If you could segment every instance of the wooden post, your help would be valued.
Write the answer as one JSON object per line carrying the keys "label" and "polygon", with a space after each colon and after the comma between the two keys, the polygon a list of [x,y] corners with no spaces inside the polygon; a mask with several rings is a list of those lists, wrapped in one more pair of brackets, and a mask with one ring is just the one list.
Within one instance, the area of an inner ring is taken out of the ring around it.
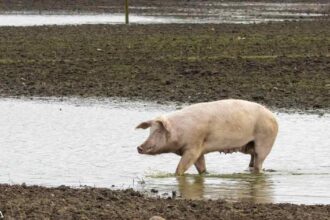
{"label": "wooden post", "polygon": [[128,0],[125,0],[125,24],[129,24],[129,13],[128,4]]}

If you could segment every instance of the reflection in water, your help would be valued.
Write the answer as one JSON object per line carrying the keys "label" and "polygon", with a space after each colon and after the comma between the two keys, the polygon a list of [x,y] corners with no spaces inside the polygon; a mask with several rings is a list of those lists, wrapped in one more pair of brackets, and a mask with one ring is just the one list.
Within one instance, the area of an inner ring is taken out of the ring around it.
{"label": "reflection in water", "polygon": [[181,196],[187,199],[200,199],[204,197],[204,177],[200,175],[195,175],[191,177],[181,176],[176,177],[178,184],[178,188]]}
{"label": "reflection in water", "polygon": [[[254,2],[244,3],[239,2],[210,4],[207,2],[200,1],[199,3],[190,5],[185,3],[183,6],[179,4],[174,6],[169,5],[161,9],[157,7],[134,7],[135,14],[130,15],[130,23],[147,24],[170,23],[239,23],[246,24],[275,21],[296,20],[307,20],[314,19],[318,17],[326,16],[328,13],[326,9],[330,4],[296,3],[291,4]],[[0,26],[29,26],[52,25],[68,25],[91,24],[124,24],[124,14],[118,14],[104,13],[99,14],[89,13],[79,13],[52,11],[43,12],[37,11],[7,11],[0,15]]]}
{"label": "reflection in water", "polygon": [[274,202],[273,199],[272,182],[269,176],[265,174],[254,175],[252,174],[235,174],[231,175],[222,175],[218,177],[212,177],[197,175],[176,177],[179,192],[182,197],[188,199],[196,199],[215,198],[219,198],[234,201],[239,201],[237,200],[259,203],[270,203]]}
{"label": "reflection in water", "polygon": [[272,182],[270,178],[267,175],[263,174],[258,174],[260,175],[255,175],[250,178],[250,180],[246,181],[247,188],[247,192],[249,196],[246,200],[257,203],[270,203],[274,202],[272,196]]}

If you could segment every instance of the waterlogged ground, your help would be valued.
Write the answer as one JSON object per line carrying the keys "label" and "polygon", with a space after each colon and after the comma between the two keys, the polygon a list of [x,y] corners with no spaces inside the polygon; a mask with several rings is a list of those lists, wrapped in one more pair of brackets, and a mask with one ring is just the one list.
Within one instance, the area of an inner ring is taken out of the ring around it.
{"label": "waterlogged ground", "polygon": [[[277,21],[308,20],[329,18],[330,4],[325,2],[308,2],[304,3],[300,2],[283,3],[263,2],[252,2],[210,1],[166,2],[165,4],[161,2],[153,2],[135,1],[130,3],[130,23],[141,24],[178,23],[241,23],[245,24]],[[123,5],[113,1],[103,2],[94,1],[94,5],[90,3],[78,9],[76,4],[71,5],[65,2],[49,3],[46,1],[39,3],[29,3],[25,5],[21,2],[13,1],[9,3],[0,4],[0,26],[29,26],[52,25],[104,24],[119,24],[124,23]]]}
{"label": "waterlogged ground", "polygon": [[0,183],[34,184],[46,186],[57,186],[61,185],[78,186],[84,185],[119,189],[131,187],[151,194],[165,196],[172,196],[172,191],[176,192],[177,196],[194,199],[223,198],[230,201],[249,201],[261,203],[279,203],[285,202],[301,204],[330,204],[329,186],[330,182],[330,151],[329,147],[330,115],[287,113],[278,113],[280,132],[273,150],[263,166],[266,170],[263,175],[252,175],[246,170],[250,157],[239,153],[227,155],[217,153],[206,155],[207,165],[210,174],[203,177],[196,175],[195,169],[189,169],[187,177],[177,178],[173,176],[179,157],[171,154],[155,156],[138,155],[136,147],[148,135],[146,131],[134,130],[135,125],[144,120],[181,107],[176,105],[160,105],[148,102],[129,102],[107,99],[100,100],[88,99],[33,99],[35,100],[2,98],[0,102],[0,134],[1,166]]}
{"label": "waterlogged ground", "polygon": [[[40,15],[33,12],[20,13],[15,12],[19,14],[0,14],[0,26],[30,26],[53,25],[70,25],[93,24],[122,24],[125,22],[125,18],[123,14],[79,14],[74,15],[66,14],[59,15],[53,14],[48,14]],[[152,24],[165,23],[183,23],[188,22],[182,19],[150,16],[131,15],[130,18],[131,23],[144,24]]]}

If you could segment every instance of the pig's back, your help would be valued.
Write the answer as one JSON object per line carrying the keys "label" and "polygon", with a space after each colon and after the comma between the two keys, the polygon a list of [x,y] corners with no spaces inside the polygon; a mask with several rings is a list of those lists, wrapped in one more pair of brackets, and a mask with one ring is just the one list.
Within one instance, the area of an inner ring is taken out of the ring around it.
{"label": "pig's back", "polygon": [[[206,140],[207,140],[208,151],[213,151],[219,148],[233,147],[230,145],[235,145],[239,146],[245,144],[253,139],[256,126],[260,117],[264,115],[263,111],[267,111],[264,107],[256,103],[242,100],[230,99],[217,101],[201,103],[191,105],[173,113],[168,116],[177,126],[184,130],[187,136],[188,137],[197,135]],[[220,142],[222,146],[218,146]]]}
{"label": "pig's back", "polygon": [[260,111],[264,107],[256,103],[243,100],[235,99],[225,99],[227,100],[222,100],[211,102],[207,102],[195,104],[186,107],[178,111],[177,113],[183,116],[186,115],[192,115],[196,117],[200,117],[203,115],[210,117],[213,121],[216,118],[224,118],[228,119],[231,118],[233,119],[242,115],[246,116],[249,115],[254,114]]}

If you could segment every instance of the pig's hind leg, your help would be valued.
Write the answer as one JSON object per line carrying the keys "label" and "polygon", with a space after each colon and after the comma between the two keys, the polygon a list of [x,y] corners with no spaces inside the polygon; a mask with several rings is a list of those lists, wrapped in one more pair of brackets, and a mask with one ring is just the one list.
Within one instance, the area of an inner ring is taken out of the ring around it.
{"label": "pig's hind leg", "polygon": [[260,119],[255,129],[255,139],[254,141],[255,145],[254,149],[255,153],[254,154],[254,172],[258,173],[262,170],[262,166],[264,161],[270,152],[272,148],[276,138],[278,130],[278,125],[275,119],[273,116],[269,117],[269,115],[265,115],[268,117],[264,117]]}
{"label": "pig's hind leg", "polygon": [[254,171],[254,172],[258,173],[262,171],[262,166],[264,161],[270,152],[274,143],[275,137],[268,137],[266,138],[264,137],[258,140],[258,138],[255,143],[254,163],[253,167]]}
{"label": "pig's hind leg", "polygon": [[250,162],[249,163],[249,167],[252,168],[254,167],[255,153],[255,142],[253,141],[251,141],[249,142],[240,149],[240,153],[241,152],[245,154],[250,154],[251,156]]}

